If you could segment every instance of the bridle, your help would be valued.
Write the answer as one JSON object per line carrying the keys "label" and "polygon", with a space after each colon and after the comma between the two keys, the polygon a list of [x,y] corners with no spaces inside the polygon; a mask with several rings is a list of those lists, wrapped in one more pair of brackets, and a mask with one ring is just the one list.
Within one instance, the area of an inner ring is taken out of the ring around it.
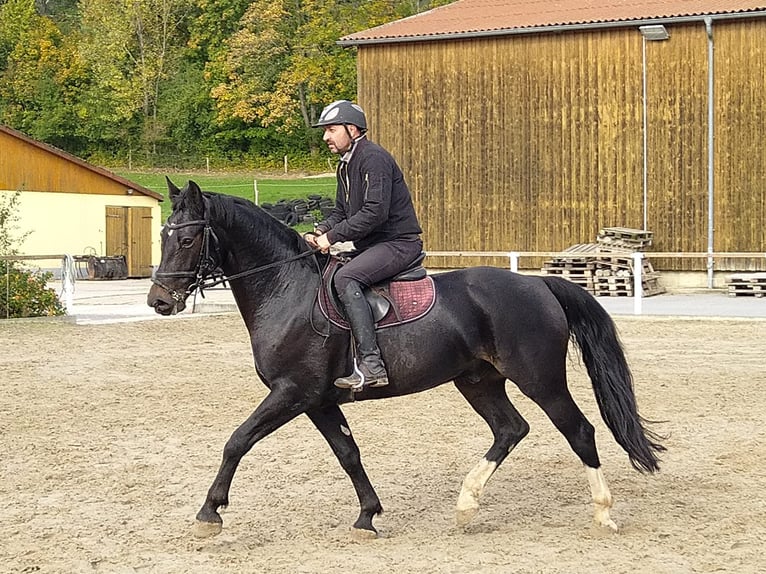
{"label": "bridle", "polygon": [[[162,272],[156,271],[152,278],[152,282],[167,292],[176,303],[184,302],[192,293],[198,290],[201,296],[204,297],[204,290],[234,280],[241,278],[310,256],[315,256],[319,249],[310,249],[288,258],[257,267],[228,276],[222,273],[218,273],[220,256],[219,241],[217,236],[206,219],[200,219],[177,223],[166,223],[165,227],[171,231],[192,226],[203,226],[203,242],[195,269],[186,271]],[[188,287],[182,292],[167,286],[160,280],[168,278],[194,278]],[[211,237],[213,245],[211,248]]]}

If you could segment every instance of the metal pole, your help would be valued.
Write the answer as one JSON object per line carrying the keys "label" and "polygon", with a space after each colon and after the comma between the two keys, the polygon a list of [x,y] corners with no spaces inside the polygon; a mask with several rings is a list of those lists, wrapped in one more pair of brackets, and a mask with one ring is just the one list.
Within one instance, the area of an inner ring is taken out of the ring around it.
{"label": "metal pole", "polygon": [[10,284],[9,286],[10,280],[10,261],[6,261],[6,265],[5,269],[6,275],[6,319],[10,318]]}
{"label": "metal pole", "polygon": [[646,58],[646,37],[642,35],[642,81],[643,91],[642,95],[643,117],[643,211],[643,230],[648,230],[648,157],[647,112],[647,81]]}
{"label": "metal pole", "polygon": [[67,314],[73,314],[73,300],[75,281],[74,260],[72,256],[66,253],[62,258],[62,268],[61,273],[63,302],[65,306]]}
{"label": "metal pole", "polygon": [[642,299],[643,295],[642,280],[642,266],[643,253],[639,252],[634,252],[632,255],[633,259],[634,285],[633,284],[634,298],[634,315],[642,315]]}
{"label": "metal pole", "polygon": [[513,272],[518,272],[519,253],[517,252],[511,252],[507,255],[509,255],[510,263],[510,270]]}
{"label": "metal pole", "polygon": [[[708,253],[714,253],[714,179],[714,101],[713,97],[714,89],[714,47],[713,42],[712,17],[705,17],[704,19],[708,40]],[[711,255],[707,260],[708,288],[711,289],[714,287],[714,260]]]}

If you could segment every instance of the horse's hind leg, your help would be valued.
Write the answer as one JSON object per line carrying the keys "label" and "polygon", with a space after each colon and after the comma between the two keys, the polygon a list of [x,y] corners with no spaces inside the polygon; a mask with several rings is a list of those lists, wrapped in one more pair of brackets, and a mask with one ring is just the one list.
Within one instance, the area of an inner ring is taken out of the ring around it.
{"label": "horse's hind leg", "polygon": [[360,504],[360,514],[354,525],[357,532],[363,535],[377,536],[377,531],[372,524],[372,520],[375,515],[384,512],[380,501],[362,465],[359,450],[351,433],[346,419],[341,410],[336,404],[327,408],[310,410],[306,413],[327,441],[343,468],[350,478],[356,491]]}
{"label": "horse's hind leg", "polygon": [[540,384],[518,385],[522,392],[540,406],[556,427],[564,436],[572,449],[584,464],[594,506],[594,521],[601,526],[617,531],[617,526],[610,517],[610,512],[613,502],[612,497],[600,467],[600,463],[596,447],[594,428],[586,418],[574,401],[567,387],[565,369],[562,365],[561,374],[552,376],[547,379],[538,379],[549,381],[544,385]]}
{"label": "horse's hind leg", "polygon": [[525,437],[529,430],[529,425],[511,403],[505,391],[505,378],[495,372],[490,375],[483,376],[479,382],[463,377],[455,380],[455,385],[473,408],[487,422],[494,436],[494,442],[482,460],[468,473],[463,482],[456,509],[456,517],[459,527],[468,524],[475,516],[479,509],[479,501],[487,482],[497,468],[520,441]]}

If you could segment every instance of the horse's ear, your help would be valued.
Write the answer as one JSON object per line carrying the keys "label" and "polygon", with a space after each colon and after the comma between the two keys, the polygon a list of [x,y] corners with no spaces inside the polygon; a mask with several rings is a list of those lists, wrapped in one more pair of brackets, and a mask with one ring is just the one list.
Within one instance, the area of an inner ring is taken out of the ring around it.
{"label": "horse's ear", "polygon": [[187,207],[191,212],[196,214],[201,218],[204,214],[204,202],[202,192],[200,188],[196,182],[189,180],[186,186],[186,191],[185,198]]}
{"label": "horse's ear", "polygon": [[166,176],[166,182],[172,207],[175,208],[176,203],[180,195],[181,190],[170,180],[168,176]]}

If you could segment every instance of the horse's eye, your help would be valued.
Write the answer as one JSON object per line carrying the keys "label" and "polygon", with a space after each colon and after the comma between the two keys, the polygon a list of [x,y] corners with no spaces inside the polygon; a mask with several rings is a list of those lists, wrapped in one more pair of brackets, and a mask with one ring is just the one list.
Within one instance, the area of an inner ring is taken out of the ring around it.
{"label": "horse's eye", "polygon": [[180,241],[182,249],[183,248],[189,248],[193,245],[194,241],[194,237],[185,237]]}

